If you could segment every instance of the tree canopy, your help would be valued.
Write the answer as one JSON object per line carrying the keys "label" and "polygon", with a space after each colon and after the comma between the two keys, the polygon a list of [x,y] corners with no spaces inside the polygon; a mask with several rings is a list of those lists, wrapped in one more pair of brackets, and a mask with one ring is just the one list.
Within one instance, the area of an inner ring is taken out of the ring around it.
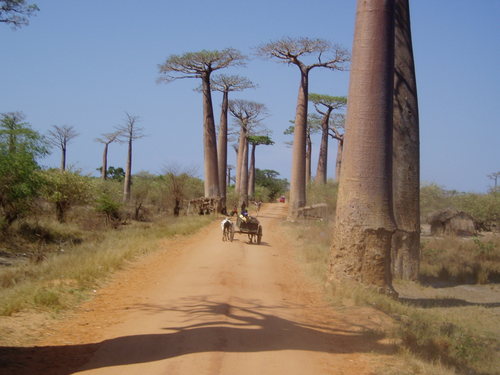
{"label": "tree canopy", "polygon": [[25,0],[0,0],[0,22],[10,24],[13,28],[17,28],[29,24],[29,17],[30,17],[40,10],[36,4],[30,4]]}

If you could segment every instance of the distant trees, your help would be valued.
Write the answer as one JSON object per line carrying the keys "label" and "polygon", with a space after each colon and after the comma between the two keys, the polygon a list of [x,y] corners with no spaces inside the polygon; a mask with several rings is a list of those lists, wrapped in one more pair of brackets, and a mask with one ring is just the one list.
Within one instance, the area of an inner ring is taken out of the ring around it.
{"label": "distant trees", "polygon": [[211,87],[213,91],[220,91],[223,95],[218,136],[217,151],[218,163],[219,187],[221,199],[221,207],[224,211],[226,207],[226,179],[227,157],[228,122],[229,92],[236,91],[241,91],[248,88],[254,88],[255,86],[249,79],[235,75],[221,75],[223,74],[215,76],[212,80],[212,85]]}
{"label": "distant trees", "polygon": [[[289,217],[293,219],[297,216],[298,209],[306,204],[306,167],[305,163],[306,157],[308,87],[309,83],[309,73],[312,69],[320,67],[332,70],[346,70],[346,64],[350,59],[349,53],[343,48],[337,45],[333,45],[327,41],[321,39],[299,38],[284,38],[280,40],[262,45],[257,49],[257,53],[264,57],[276,59],[284,63],[296,65],[300,71],[300,81],[295,121],[295,127],[293,147],[291,179],[290,190]],[[309,65],[305,63],[303,58],[309,55],[314,55],[317,59]]]}
{"label": "distant trees", "polygon": [[326,184],[327,178],[328,141],[330,133],[330,121],[332,113],[335,110],[345,107],[347,101],[347,97],[336,97],[311,93],[309,96],[309,100],[313,103],[317,112],[322,115],[321,122],[321,139],[319,155],[317,169],[315,177],[315,182],[318,183]]}
{"label": "distant trees", "polygon": [[30,24],[28,18],[40,10],[35,3],[30,4],[25,0],[0,0],[0,22],[5,23],[10,25],[15,28]]}
{"label": "distant trees", "polygon": [[212,51],[204,50],[197,52],[189,52],[182,55],[171,55],[163,64],[159,66],[160,78],[159,80],[167,83],[177,79],[190,78],[200,78],[202,82],[203,108],[204,167],[205,179],[205,191],[204,193],[206,197],[220,197],[217,156],[216,137],[215,126],[211,93],[211,75],[214,71],[231,66],[242,65],[246,58],[236,49],[229,48],[219,51]]}
{"label": "distant trees", "polygon": [[263,135],[251,135],[247,137],[249,145],[251,145],[250,158],[249,168],[248,189],[248,197],[254,197],[255,189],[255,172],[256,168],[255,159],[255,153],[257,145],[273,145],[274,143],[269,136]]}
{"label": "distant trees", "polygon": [[267,112],[267,110],[264,104],[254,102],[240,99],[241,100],[231,100],[229,103],[229,110],[232,116],[236,119],[239,129],[238,151],[237,158],[235,190],[239,197],[239,204],[243,203],[248,204],[248,156],[249,152],[248,143],[248,136],[253,134],[250,132],[260,123]]}
{"label": "distant trees", "polygon": [[125,124],[118,128],[118,131],[123,142],[128,144],[127,158],[124,181],[123,200],[124,202],[128,202],[130,200],[131,188],[131,183],[132,156],[133,142],[136,140],[144,137],[143,128],[136,126],[139,119],[138,116],[130,115],[129,113],[125,113],[126,117],[125,120]]}
{"label": "distant trees", "polygon": [[61,157],[60,170],[65,172],[66,168],[66,162],[67,146],[70,141],[79,135],[76,131],[73,126],[64,125],[62,126],[53,125],[51,130],[48,131],[48,139],[50,143],[61,151]]}
{"label": "distant trees", "polygon": [[279,174],[277,171],[266,169],[263,170],[256,168],[255,173],[255,180],[257,185],[264,187],[268,190],[269,194],[268,199],[272,201],[276,200],[279,196],[285,193],[288,189],[289,185],[287,180],[278,178]]}
{"label": "distant trees", "polygon": [[103,153],[101,171],[101,177],[104,181],[105,180],[107,179],[108,171],[107,161],[108,153],[108,149],[110,144],[116,141],[119,141],[119,138],[122,132],[117,130],[117,131],[110,133],[104,133],[100,138],[96,138],[96,141],[101,143],[104,144],[104,148]]}

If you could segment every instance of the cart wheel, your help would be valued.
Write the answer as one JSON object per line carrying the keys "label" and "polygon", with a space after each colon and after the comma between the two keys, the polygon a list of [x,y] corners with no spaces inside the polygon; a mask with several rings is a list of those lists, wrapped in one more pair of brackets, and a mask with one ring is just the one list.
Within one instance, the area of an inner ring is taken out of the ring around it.
{"label": "cart wheel", "polygon": [[262,227],[260,225],[258,229],[257,240],[257,244],[261,244],[262,235],[263,235],[262,231]]}
{"label": "cart wheel", "polygon": [[231,227],[229,235],[229,241],[232,242],[233,242],[234,236],[234,229]]}

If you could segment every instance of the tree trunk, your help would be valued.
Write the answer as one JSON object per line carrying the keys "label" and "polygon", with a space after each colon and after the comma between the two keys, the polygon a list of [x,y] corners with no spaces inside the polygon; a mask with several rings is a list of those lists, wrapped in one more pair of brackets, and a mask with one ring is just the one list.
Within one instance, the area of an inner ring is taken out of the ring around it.
{"label": "tree trunk", "polygon": [[66,169],[66,147],[61,147],[61,163],[60,167],[61,171],[65,171]]}
{"label": "tree trunk", "polygon": [[241,174],[240,197],[239,202],[240,206],[243,202],[248,208],[248,158],[249,154],[248,145],[248,141],[245,136],[242,153],[243,158],[241,168]]}
{"label": "tree trunk", "polygon": [[391,171],[392,155],[392,114],[394,58],[394,1],[382,0],[358,0],[349,91],[345,141],[334,232],[330,268],[331,278],[339,280],[346,278],[353,279],[367,285],[375,287],[382,292],[393,294],[390,262],[391,240],[395,227],[392,209],[392,175]]}
{"label": "tree trunk", "polygon": [[242,173],[243,156],[244,152],[243,152],[246,139],[246,128],[243,124],[239,124],[241,125],[239,137],[237,156],[236,175],[235,190],[237,194],[241,194],[241,182],[242,176],[241,171]]}
{"label": "tree trunk", "polygon": [[315,179],[316,184],[326,184],[327,180],[327,169],[328,147],[328,141],[329,133],[328,124],[331,112],[331,109],[328,109],[322,120],[322,131],[320,147],[317,169]]}
{"label": "tree trunk", "polygon": [[103,154],[102,166],[101,173],[101,178],[104,180],[108,179],[107,178],[107,159],[108,149],[109,143],[105,143]]}
{"label": "tree trunk", "polygon": [[392,276],[407,280],[416,280],[418,276],[420,256],[420,228],[419,193],[420,187],[419,156],[419,126],[417,90],[412,45],[409,4],[409,0],[395,0],[395,45],[393,135],[393,187],[394,213],[397,230],[393,237],[392,258]]}
{"label": "tree trunk", "polygon": [[301,79],[297,102],[293,147],[292,154],[292,164],[290,184],[290,190],[289,209],[288,216],[290,220],[294,220],[297,216],[299,207],[305,207],[306,199],[306,147],[307,117],[308,95],[308,71],[305,69],[301,69]]}
{"label": "tree trunk", "polygon": [[338,140],[338,144],[336,160],[336,164],[335,177],[338,183],[339,179],[340,181],[341,171],[342,160],[343,146],[344,142],[343,139],[342,140]]}
{"label": "tree trunk", "polygon": [[228,115],[228,91],[223,91],[223,98],[221,108],[221,112],[220,123],[217,148],[218,146],[218,167],[219,189],[221,200],[221,209],[226,208],[226,180],[227,158],[227,135],[228,129],[227,125]]}
{"label": "tree trunk", "polygon": [[250,156],[249,172],[248,183],[248,195],[250,198],[254,198],[255,192],[255,155],[256,145],[254,142],[252,145]]}
{"label": "tree trunk", "polygon": [[306,146],[306,167],[305,174],[306,178],[305,183],[306,181],[306,187],[311,181],[311,173],[312,167],[311,169],[312,161],[312,143],[311,138],[309,133],[307,133]]}
{"label": "tree trunk", "polygon": [[219,197],[219,186],[218,171],[217,152],[215,128],[210,85],[210,73],[203,73],[202,78],[203,107],[204,125],[204,172],[205,176],[204,187],[204,193],[205,197]]}
{"label": "tree trunk", "polygon": [[132,157],[132,137],[129,137],[128,144],[128,149],[126,166],[124,182],[124,188],[123,201],[125,202],[129,202],[131,193],[131,179]]}

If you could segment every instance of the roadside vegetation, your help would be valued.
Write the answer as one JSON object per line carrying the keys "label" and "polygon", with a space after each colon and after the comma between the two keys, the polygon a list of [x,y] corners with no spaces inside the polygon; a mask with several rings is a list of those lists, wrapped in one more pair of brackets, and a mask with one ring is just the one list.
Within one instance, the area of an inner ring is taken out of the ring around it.
{"label": "roadside vegetation", "polygon": [[[499,303],[473,303],[460,298],[447,296],[437,297],[430,281],[434,281],[452,285],[486,283],[496,281],[500,267],[500,234],[479,232],[477,236],[468,238],[448,237],[423,237],[420,276],[421,282],[395,281],[395,287],[400,293],[400,299],[393,299],[356,284],[340,285],[327,282],[331,242],[332,222],[328,220],[284,224],[291,237],[296,239],[298,255],[310,274],[322,285],[327,284],[329,298],[333,304],[340,305],[346,302],[371,306],[393,317],[395,325],[386,329],[384,335],[392,339],[399,348],[404,366],[400,368],[388,365],[379,371],[384,374],[498,374],[500,363],[498,351],[500,332],[498,328]],[[483,202],[496,202],[498,193],[478,194],[453,194],[453,199],[448,200],[446,192],[434,193],[442,189],[432,186],[432,200],[428,200],[429,187],[422,187],[422,202],[424,215],[433,210],[472,201],[477,203],[458,207],[472,213],[489,213],[482,217],[490,220],[498,218],[500,205],[490,206]],[[332,184],[309,189],[319,200],[333,188]],[[335,200],[329,202],[329,210],[334,211]],[[406,297],[405,293],[411,293],[411,298]],[[435,197],[444,196],[444,201]]]}

